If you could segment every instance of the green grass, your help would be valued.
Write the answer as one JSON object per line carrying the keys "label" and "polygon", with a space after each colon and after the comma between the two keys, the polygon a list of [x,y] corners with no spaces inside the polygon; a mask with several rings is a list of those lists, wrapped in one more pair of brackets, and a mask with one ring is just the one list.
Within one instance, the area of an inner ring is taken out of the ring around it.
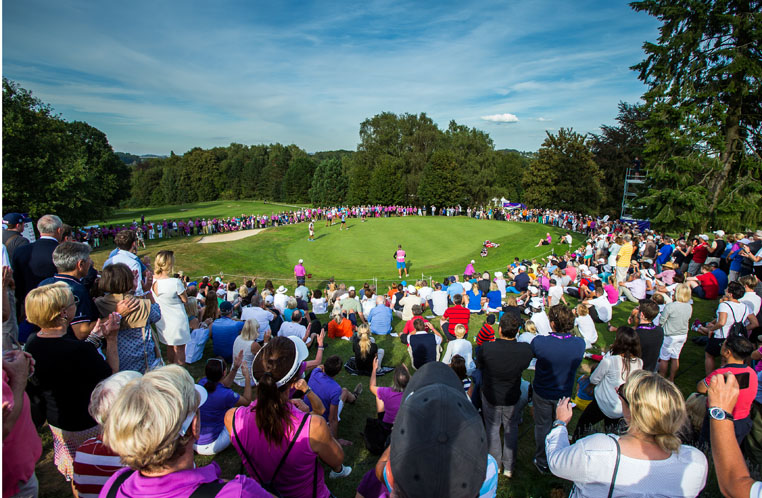
{"label": "green grass", "polygon": [[[304,259],[308,272],[313,274],[312,284],[326,280],[332,276],[347,281],[398,280],[393,254],[399,243],[406,250],[411,278],[419,278],[423,275],[441,278],[446,275],[461,274],[470,259],[477,260],[478,269],[501,270],[517,256],[524,257],[546,256],[551,251],[547,246],[533,247],[549,230],[556,241],[564,231],[542,225],[472,219],[464,217],[404,217],[371,219],[364,223],[357,219],[348,220],[349,230],[340,231],[338,224],[328,228],[323,221],[316,222],[316,241],[308,242],[306,223],[271,228],[251,237],[231,242],[197,245],[198,236],[148,241],[148,249],[140,252],[152,258],[157,251],[170,248],[176,252],[176,268],[193,277],[216,274],[221,271],[236,278],[255,275],[262,278],[293,280],[293,267],[299,259]],[[484,239],[499,243],[502,247],[491,249],[487,258],[481,258],[479,253]],[[93,253],[95,264],[100,266],[108,256],[111,247]],[[580,244],[582,237],[577,235],[575,242]]]}
{"label": "green grass", "polygon": [[[538,239],[549,230],[556,241],[561,232],[543,225],[474,220],[465,218],[411,218],[373,219],[364,224],[357,220],[349,220],[350,231],[339,232],[338,225],[325,228],[323,222],[316,223],[316,242],[306,242],[306,224],[271,229],[250,238],[224,244],[196,244],[197,237],[180,238],[153,243],[142,253],[152,257],[158,249],[172,248],[176,254],[178,268],[191,275],[213,275],[222,271],[226,274],[271,276],[293,280],[292,268],[298,258],[303,258],[308,271],[315,275],[307,286],[313,286],[334,275],[338,281],[355,283],[378,278],[380,288],[386,288],[387,281],[398,280],[392,254],[399,242],[407,252],[411,263],[411,276],[432,275],[439,280],[443,275],[460,274],[469,260],[476,259],[478,269],[501,269],[516,256],[527,259],[549,252],[547,247],[534,248]],[[368,377],[354,377],[343,371],[336,378],[340,384],[351,389],[360,381],[365,389],[356,404],[344,409],[338,435],[355,443],[345,448],[345,463],[353,467],[351,475],[346,479],[326,481],[332,492],[338,497],[352,497],[364,474],[375,465],[377,457],[366,451],[360,435],[367,417],[374,416],[376,402],[368,390]],[[534,436],[531,412],[527,407],[521,427],[514,479],[499,478],[498,496],[549,496],[560,491],[566,497],[571,483],[551,476],[540,476],[533,467]],[[683,350],[676,384],[686,396],[694,391],[696,383],[704,376],[703,350],[689,340]],[[68,486],[52,464],[52,443],[48,432],[44,431],[44,455],[37,467],[43,498],[67,495]],[[230,478],[241,471],[240,457],[230,448],[215,457],[196,456],[197,465],[203,465],[215,460],[222,467],[223,477]],[[396,337],[377,337],[378,345],[385,350],[384,365],[409,364],[407,351]],[[714,316],[716,301],[695,300],[693,318],[708,320]],[[350,342],[328,339],[326,355],[337,354],[345,360],[352,355]],[[614,308],[612,325],[624,325],[634,304],[622,303]],[[204,360],[213,354],[210,340],[201,361],[188,367],[195,380],[203,377]],[[484,238],[501,243],[501,248],[493,249],[485,260],[478,256]],[[612,342],[614,334],[598,324],[599,347],[603,348]],[[705,496],[720,496],[712,472]],[[469,330],[478,331],[486,316],[472,316]],[[99,266],[108,254],[106,250],[94,253],[93,258]],[[400,332],[405,323],[394,318],[394,330]],[[379,385],[390,385],[391,377],[379,377]],[[526,371],[524,377],[531,381],[534,372]],[[579,234],[575,234],[575,245],[584,239]],[[581,368],[589,368],[592,364],[586,360]]]}
{"label": "green grass", "polygon": [[116,210],[108,220],[92,220],[90,224],[108,225],[115,225],[130,224],[133,220],[139,222],[143,214],[147,221],[161,221],[165,219],[181,219],[186,220],[201,217],[222,217],[258,214],[269,214],[291,209],[292,204],[266,203],[259,201],[238,200],[232,201],[219,200],[215,201],[155,207]]}

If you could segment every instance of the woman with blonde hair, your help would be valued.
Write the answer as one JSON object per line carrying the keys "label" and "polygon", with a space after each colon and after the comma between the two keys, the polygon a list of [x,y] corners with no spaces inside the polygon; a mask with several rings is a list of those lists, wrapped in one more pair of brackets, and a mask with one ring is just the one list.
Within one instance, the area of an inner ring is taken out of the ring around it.
{"label": "woman with blonde hair", "polygon": [[221,470],[217,462],[201,467],[195,466],[193,445],[201,433],[199,409],[207,400],[207,392],[203,387],[195,385],[189,373],[181,366],[171,365],[154,370],[124,386],[111,409],[120,416],[107,418],[103,432],[103,442],[115,452],[128,467],[115,473],[104,485],[101,495],[122,498],[137,496],[189,496],[197,491],[207,496],[240,496],[271,497],[254,479],[239,475],[228,481],[220,479]]}
{"label": "woman with blonde hair", "polygon": [[669,369],[669,380],[674,382],[675,375],[679,367],[679,357],[688,335],[692,313],[691,296],[691,290],[688,284],[682,283],[675,290],[675,301],[666,304],[660,316],[660,324],[664,331],[664,339],[659,356],[658,369],[660,375],[666,377]]}
{"label": "woman with blonde hair", "polygon": [[681,392],[673,383],[655,373],[639,370],[632,373],[626,383],[619,388],[618,393],[628,430],[625,436],[594,434],[569,445],[567,426],[572,417],[573,409],[567,396],[559,400],[556,410],[556,420],[545,442],[549,468],[555,476],[574,481],[573,497],[614,496],[618,497],[653,496],[695,497],[705,486],[708,465],[705,455],[695,448],[681,444],[678,434],[687,420],[686,406]]}
{"label": "woman with blonde hair", "polygon": [[477,283],[474,281],[470,290],[466,291],[464,297],[467,301],[466,305],[470,312],[471,313],[482,313],[482,308],[485,301],[482,296]]}
{"label": "woman with blonde hair", "polygon": [[[241,351],[243,351],[243,362],[251,372],[253,360],[256,355],[260,350],[262,345],[270,341],[270,332],[268,331],[265,335],[263,344],[260,344],[257,340],[259,336],[259,322],[255,319],[250,319],[245,322],[240,334],[236,338],[233,345],[232,353],[232,357],[236,358]],[[241,387],[245,387],[245,379],[242,370],[238,370],[235,377],[234,382]]]}
{"label": "woman with blonde hair", "polygon": [[456,339],[448,342],[446,351],[441,360],[444,363],[450,365],[454,356],[458,355],[464,358],[467,375],[472,375],[476,367],[473,358],[473,354],[472,343],[464,338],[466,334],[466,329],[464,325],[459,324],[454,327],[454,334]]}
{"label": "woman with blonde hair", "polygon": [[[77,447],[86,440],[99,434],[98,424],[88,412],[91,394],[100,381],[119,371],[119,360],[117,342],[119,319],[115,313],[97,321],[93,330],[86,340],[81,341],[67,334],[70,324],[76,313],[77,301],[67,283],[59,282],[34,288],[25,298],[25,307],[27,320],[41,329],[27,340],[26,350],[35,359],[35,369],[32,381],[45,399],[45,415],[53,437],[55,465],[67,481],[71,481],[73,474],[73,461]],[[97,348],[101,346],[101,338],[105,339],[106,361],[99,353]]]}
{"label": "woman with blonde hair", "polygon": [[362,324],[357,327],[357,334],[353,339],[353,349],[355,360],[355,367],[358,372],[363,375],[371,375],[373,368],[374,357],[378,356],[378,364],[381,365],[384,355],[384,349],[379,348],[371,336],[370,329],[367,324]]}
{"label": "woman with blonde hair", "polygon": [[190,329],[189,322],[184,305],[187,301],[186,289],[181,280],[173,277],[175,260],[173,251],[164,250],[157,253],[154,265],[154,282],[152,286],[153,294],[161,309],[161,318],[156,324],[157,333],[160,341],[167,345],[167,362],[185,365],[185,346],[190,340]]}
{"label": "woman with blonde hair", "polygon": [[499,290],[496,282],[492,281],[490,284],[489,290],[484,297],[484,302],[485,310],[490,313],[498,312],[502,312],[502,296]]}

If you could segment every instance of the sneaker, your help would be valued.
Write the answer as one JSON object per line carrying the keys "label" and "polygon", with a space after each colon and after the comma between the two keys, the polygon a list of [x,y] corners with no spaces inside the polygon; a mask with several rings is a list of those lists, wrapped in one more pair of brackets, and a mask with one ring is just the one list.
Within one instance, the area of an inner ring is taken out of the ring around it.
{"label": "sneaker", "polygon": [[546,466],[539,463],[536,458],[532,460],[534,464],[537,469],[541,474],[545,474],[549,473],[549,468]]}
{"label": "sneaker", "polygon": [[398,333],[393,332],[389,334],[391,337],[398,337],[399,335]]}
{"label": "sneaker", "polygon": [[502,472],[503,476],[504,476],[510,479],[510,477],[511,479],[513,474],[512,471],[505,469]]}
{"label": "sneaker", "polygon": [[355,397],[356,399],[362,393],[363,389],[363,387],[361,383],[358,383],[352,393]]}
{"label": "sneaker", "polygon": [[333,479],[346,477],[347,476],[351,473],[352,469],[351,467],[344,465],[342,465],[342,469],[340,472],[336,472],[332,470],[329,475],[329,478]]}

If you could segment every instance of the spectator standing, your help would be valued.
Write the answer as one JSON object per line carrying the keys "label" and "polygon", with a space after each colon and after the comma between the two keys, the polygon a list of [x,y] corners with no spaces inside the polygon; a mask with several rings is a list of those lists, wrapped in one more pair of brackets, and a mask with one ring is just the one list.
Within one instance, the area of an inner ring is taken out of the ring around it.
{"label": "spectator standing", "polygon": [[679,366],[679,359],[681,351],[687,339],[692,311],[690,286],[681,283],[675,290],[675,301],[666,305],[660,315],[660,323],[664,332],[664,337],[659,356],[659,374],[666,377],[669,369],[669,380],[673,382]]}
{"label": "spectator standing", "polygon": [[2,231],[2,240],[8,252],[8,259],[12,262],[15,250],[19,247],[29,244],[29,241],[21,235],[24,228],[24,216],[18,213],[9,213],[3,216],[3,219],[5,226]]}
{"label": "spectator standing", "polygon": [[[521,413],[516,412],[521,393],[520,389],[522,373],[528,366],[533,356],[530,344],[516,342],[516,337],[521,323],[512,315],[506,314],[501,318],[498,330],[499,334],[493,342],[484,343],[477,353],[477,364],[482,373],[481,399],[489,450],[489,454],[502,466],[504,475],[510,479],[513,475],[518,439],[518,426]],[[500,431],[502,426],[504,439],[501,452]]]}
{"label": "spectator standing", "polygon": [[571,396],[575,375],[584,355],[585,345],[584,339],[571,335],[575,315],[563,305],[556,305],[550,309],[549,317],[552,330],[551,334],[547,336],[538,335],[531,343],[532,354],[537,358],[533,388],[533,395],[536,447],[534,464],[541,473],[547,473],[549,469],[545,448],[545,439],[552,426],[554,409],[560,399]]}
{"label": "spectator standing", "polygon": [[187,301],[187,297],[185,287],[181,280],[173,277],[175,260],[173,251],[164,250],[157,253],[154,265],[155,277],[152,287],[153,294],[161,309],[161,318],[156,324],[157,333],[160,341],[167,345],[167,362],[185,365],[185,346],[190,340],[190,331],[189,322],[184,305]]}

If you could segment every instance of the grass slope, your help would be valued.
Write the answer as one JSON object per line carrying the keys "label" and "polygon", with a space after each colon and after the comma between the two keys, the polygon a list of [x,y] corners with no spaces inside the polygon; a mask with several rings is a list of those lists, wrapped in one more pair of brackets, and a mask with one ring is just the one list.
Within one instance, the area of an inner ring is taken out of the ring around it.
{"label": "grass slope", "polygon": [[[411,258],[413,274],[429,272],[440,278],[446,274],[460,273],[471,258],[477,260],[478,268],[499,268],[515,257],[531,257],[547,252],[546,248],[533,247],[549,228],[542,225],[480,221],[463,218],[427,218],[373,219],[364,224],[352,219],[349,232],[338,232],[338,226],[327,228],[317,224],[317,242],[306,243],[306,225],[288,226],[270,230],[251,238],[224,244],[195,244],[194,238],[163,241],[150,245],[147,253],[152,256],[158,249],[171,248],[176,251],[179,267],[192,274],[234,273],[239,272],[254,274],[264,271],[290,279],[294,261],[301,256],[315,276],[310,285],[334,274],[339,281],[368,278],[373,275],[394,279],[397,273],[391,255],[398,243],[402,243]],[[336,378],[340,384],[351,389],[360,381],[365,389],[355,405],[344,407],[338,435],[355,443],[345,448],[345,463],[353,467],[352,475],[342,480],[327,480],[329,488],[338,497],[352,497],[364,474],[375,465],[377,458],[365,449],[360,434],[367,418],[375,415],[375,402],[368,390],[368,377],[353,377],[342,371]],[[499,478],[498,497],[569,495],[570,483],[552,476],[539,476],[532,463],[534,448],[533,418],[527,407],[520,428],[517,461],[513,479]],[[42,434],[45,453],[37,466],[42,498],[68,495],[69,486],[54,468],[51,434],[45,430]],[[703,349],[688,341],[682,352],[681,367],[676,382],[686,396],[695,390],[696,382],[704,377]],[[396,337],[376,337],[379,346],[385,350],[384,365],[411,364],[406,349]],[[196,456],[197,466],[215,461],[222,467],[223,477],[230,478],[241,471],[240,457],[230,448],[221,454],[211,457]],[[695,300],[693,318],[708,320],[713,317],[717,301]],[[344,361],[352,355],[351,344],[340,340],[327,340],[326,355],[338,354]],[[614,309],[612,325],[623,325],[634,305],[620,302]],[[206,347],[204,359],[188,367],[194,379],[202,379],[206,359],[212,356],[211,340]],[[490,256],[484,260],[478,257],[481,242],[486,238],[502,243],[501,248],[490,250]],[[599,323],[599,349],[612,343],[614,335]],[[472,342],[485,319],[484,315],[471,317],[469,338]],[[720,496],[712,471],[704,496]],[[100,251],[92,256],[100,265],[108,251]],[[390,386],[391,377],[379,377],[379,385]],[[400,332],[405,324],[395,317],[394,330]],[[526,371],[524,377],[531,381],[534,372]],[[558,240],[558,230],[551,230],[554,239]],[[575,244],[583,239],[575,233]],[[594,366],[586,360],[582,368]],[[321,322],[329,318],[321,315]]]}
{"label": "grass slope", "polygon": [[223,217],[256,214],[269,214],[291,209],[292,205],[286,204],[277,204],[243,200],[230,201],[221,200],[215,201],[155,207],[116,210],[108,220],[92,220],[91,224],[119,225],[139,221],[142,215],[149,221],[160,221],[166,219],[194,219],[198,217]]}

